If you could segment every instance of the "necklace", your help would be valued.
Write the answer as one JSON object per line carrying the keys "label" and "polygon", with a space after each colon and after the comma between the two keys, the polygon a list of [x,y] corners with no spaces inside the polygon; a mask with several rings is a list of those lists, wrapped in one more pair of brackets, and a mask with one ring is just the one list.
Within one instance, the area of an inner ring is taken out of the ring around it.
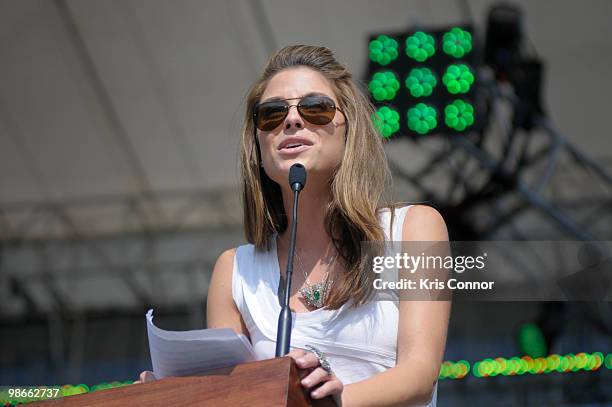
{"label": "necklace", "polygon": [[302,262],[299,250],[296,254],[297,265],[302,271],[305,277],[305,286],[298,290],[308,305],[316,308],[320,308],[324,305],[330,290],[334,280],[329,279],[329,270],[335,260],[336,256],[334,255],[330,261],[326,270],[324,279],[320,282],[316,283],[311,283]]}

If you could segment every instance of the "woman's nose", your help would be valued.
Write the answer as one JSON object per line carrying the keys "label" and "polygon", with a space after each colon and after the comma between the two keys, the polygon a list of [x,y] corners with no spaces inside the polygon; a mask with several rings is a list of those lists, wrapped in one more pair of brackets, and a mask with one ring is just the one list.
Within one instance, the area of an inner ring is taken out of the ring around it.
{"label": "woman's nose", "polygon": [[292,128],[299,129],[304,127],[304,123],[302,118],[297,109],[297,106],[293,105],[289,106],[289,110],[286,118],[285,119],[285,130],[289,130]]}

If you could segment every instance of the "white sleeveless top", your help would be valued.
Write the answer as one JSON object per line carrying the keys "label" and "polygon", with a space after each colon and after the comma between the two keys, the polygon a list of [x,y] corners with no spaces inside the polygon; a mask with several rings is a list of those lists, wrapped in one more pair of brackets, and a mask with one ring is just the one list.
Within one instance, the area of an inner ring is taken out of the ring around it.
{"label": "white sleeveless top", "polygon": [[[350,308],[348,302],[337,310],[318,309],[310,312],[292,313],[291,349],[298,348],[305,349],[305,345],[310,344],[325,353],[336,376],[346,385],[366,379],[396,365],[396,347],[399,313],[397,301],[373,301],[356,308]],[[277,294],[280,274],[275,239],[269,251],[256,251],[253,245],[249,244],[237,248],[234,260],[232,286],[233,298],[249,332],[254,349],[259,360],[275,358],[277,324],[280,311],[280,306]],[[410,205],[395,210],[393,240],[390,236],[390,223],[391,213],[389,209],[379,211],[379,219],[387,240],[401,241],[404,217]],[[437,383],[431,402],[426,407],[436,407]]]}

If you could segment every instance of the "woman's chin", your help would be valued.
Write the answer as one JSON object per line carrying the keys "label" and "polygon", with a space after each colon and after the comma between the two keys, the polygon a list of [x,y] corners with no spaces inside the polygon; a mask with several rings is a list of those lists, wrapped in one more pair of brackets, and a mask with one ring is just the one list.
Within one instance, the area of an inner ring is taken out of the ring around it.
{"label": "woman's chin", "polygon": [[289,159],[283,160],[278,166],[280,172],[288,176],[291,167],[295,164],[301,164],[305,167],[307,172],[312,168],[310,160],[305,157],[296,157]]}
{"label": "woman's chin", "polygon": [[271,179],[282,186],[287,185],[289,172],[292,165],[299,163],[305,167],[307,175],[307,186],[309,180],[312,181],[317,182],[317,180],[328,179],[333,175],[334,169],[329,166],[316,162],[307,158],[302,159],[298,158],[288,160],[283,160],[275,165],[273,171],[265,171]]}

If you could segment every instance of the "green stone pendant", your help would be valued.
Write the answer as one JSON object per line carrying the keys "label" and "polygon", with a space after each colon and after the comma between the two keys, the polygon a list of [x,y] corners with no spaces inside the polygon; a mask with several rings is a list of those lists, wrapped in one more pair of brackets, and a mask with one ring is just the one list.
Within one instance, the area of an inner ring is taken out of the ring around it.
{"label": "green stone pendant", "polygon": [[305,300],[307,304],[314,307],[319,308],[323,307],[328,292],[333,282],[331,280],[327,280],[322,282],[309,285],[300,289],[299,291]]}

